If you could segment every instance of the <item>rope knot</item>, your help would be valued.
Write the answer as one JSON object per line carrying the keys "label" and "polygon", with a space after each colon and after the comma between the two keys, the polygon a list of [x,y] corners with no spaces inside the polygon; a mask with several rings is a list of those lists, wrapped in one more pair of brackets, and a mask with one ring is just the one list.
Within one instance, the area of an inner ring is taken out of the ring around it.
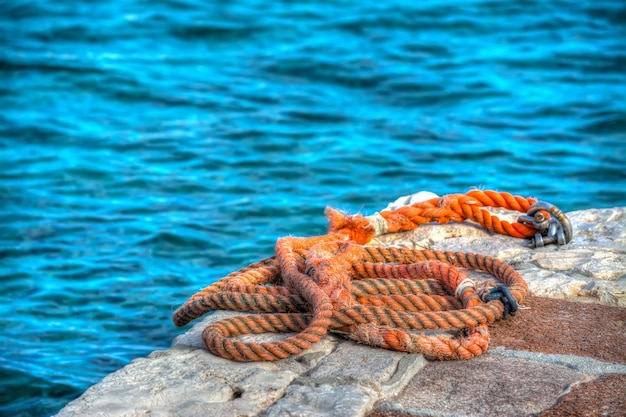
{"label": "rope knot", "polygon": [[[468,359],[483,353],[489,345],[488,324],[508,315],[514,316],[528,289],[526,282],[510,265],[493,257],[472,253],[417,250],[400,247],[377,247],[364,245],[377,235],[412,230],[424,223],[472,220],[492,231],[518,237],[530,237],[538,231],[534,224],[512,223],[500,220],[481,207],[499,207],[533,214],[532,210],[547,211],[561,223],[562,234],[569,238],[571,234],[560,211],[543,203],[530,207],[536,200],[498,192],[476,190],[466,194],[434,198],[367,216],[351,215],[332,208],[326,208],[330,231],[327,235],[304,238],[290,236],[277,239],[275,256],[252,264],[228,275],[193,296],[174,313],[174,323],[181,326],[211,310],[224,309],[265,313],[233,317],[213,322],[203,332],[204,345],[214,354],[236,361],[284,359],[300,353],[317,343],[331,330],[359,342],[393,350],[422,353],[432,359]],[[263,342],[236,340],[241,334],[296,333],[277,341]],[[499,281],[474,282],[466,277],[466,269],[491,273]],[[560,238],[551,224],[547,224],[549,237]],[[460,330],[454,335],[447,333],[453,329]],[[539,227],[545,224],[533,217]]]}

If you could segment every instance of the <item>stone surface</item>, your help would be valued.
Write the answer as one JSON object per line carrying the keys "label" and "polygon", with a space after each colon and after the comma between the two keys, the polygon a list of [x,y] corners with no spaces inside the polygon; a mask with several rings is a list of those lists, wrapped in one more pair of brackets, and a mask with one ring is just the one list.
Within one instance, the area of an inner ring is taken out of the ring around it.
{"label": "stone surface", "polygon": [[563,366],[589,374],[616,373],[626,373],[626,365],[600,361],[582,356],[559,354],[552,354],[536,353],[525,351],[513,350],[509,350],[502,347],[493,347],[488,354],[500,356],[507,358],[515,358],[531,360],[540,363],[545,363]]}
{"label": "stone surface", "polygon": [[604,375],[590,382],[580,384],[573,386],[569,393],[562,396],[555,406],[541,413],[539,417],[569,417],[579,415],[589,417],[618,417],[626,415],[626,375]]}
{"label": "stone surface", "polygon": [[[292,358],[270,363],[235,363],[213,356],[203,346],[201,334],[208,323],[242,313],[218,312],[206,317],[173,341],[172,348],[137,360],[105,378],[63,409],[58,415],[62,417],[85,416],[329,416],[491,416],[612,416],[625,415],[626,347],[626,208],[568,212],[574,231],[574,241],[562,247],[529,248],[525,240],[492,234],[473,224],[422,225],[414,232],[381,236],[374,243],[429,249],[476,252],[498,257],[516,267],[529,283],[533,296],[529,296],[517,316],[490,325],[491,347],[485,355],[468,361],[428,362],[422,356],[372,348],[329,335],[310,350]],[[266,341],[288,335],[258,335],[244,337]],[[432,196],[403,196],[396,205]],[[472,278],[481,279],[485,274],[473,273]]]}
{"label": "stone surface", "polygon": [[[422,355],[377,350],[329,335],[311,349],[291,358],[275,362],[237,363],[214,356],[204,349],[201,337],[203,330],[209,323],[239,314],[232,312],[221,311],[207,316],[184,334],[175,338],[170,350],[154,352],[147,358],[139,359],[105,378],[63,409],[57,416],[64,417],[99,415],[114,416],[138,415],[161,416],[205,416],[209,409],[212,416],[254,416],[264,414],[274,416],[327,416],[364,415],[371,410],[374,403],[390,395],[397,394],[426,363]],[[258,341],[268,341],[289,335],[254,335]],[[94,414],[102,410],[106,410],[106,414]]]}
{"label": "stone surface", "polygon": [[285,416],[310,417],[327,416],[332,417],[361,416],[370,410],[377,397],[376,393],[369,389],[361,386],[347,385],[336,385],[332,384],[306,385],[294,385],[290,387],[285,397],[280,401],[272,405],[265,414],[268,417],[281,417]]}
{"label": "stone surface", "polygon": [[256,415],[283,395],[287,387],[296,377],[296,373],[281,369],[274,364],[262,363],[233,364],[229,361],[216,357],[205,350],[177,348],[153,353],[146,358],[138,359],[115,373],[111,374],[85,392],[80,399],[69,404],[57,415],[63,417],[102,415],[109,417],[134,415],[206,417],[208,408],[214,415],[229,416]]}
{"label": "stone surface", "polygon": [[[532,416],[554,405],[556,399],[572,384],[587,380],[585,374],[563,366],[541,363],[526,359],[512,358],[505,360],[495,355],[487,354],[468,361],[431,362],[410,382],[402,393],[392,402],[380,406],[382,411],[398,411],[414,415],[477,416]],[[372,416],[379,415],[373,412]]]}
{"label": "stone surface", "polygon": [[577,355],[597,359],[602,361],[626,364],[626,309],[595,304],[572,303],[561,300],[529,296],[525,302],[525,309],[518,311],[517,315],[497,322],[489,326],[491,339],[490,347],[504,346],[508,349],[557,354]]}
{"label": "stone surface", "polygon": [[554,245],[533,249],[528,246],[527,240],[490,233],[481,227],[470,222],[443,225],[431,224],[421,226],[412,232],[382,235],[376,238],[372,244],[392,245],[423,249],[480,253],[500,258],[515,267],[526,280],[533,295],[626,307],[626,208],[614,208],[612,209],[594,209],[567,213],[574,231],[573,241],[566,245],[559,247]]}
{"label": "stone surface", "polygon": [[327,357],[314,369],[308,375],[313,380],[336,380],[368,387],[379,393],[391,395],[398,393],[398,387],[403,387],[410,378],[426,364],[426,360],[420,355],[411,355],[404,353],[372,348],[368,346],[351,343],[341,343],[333,353]]}

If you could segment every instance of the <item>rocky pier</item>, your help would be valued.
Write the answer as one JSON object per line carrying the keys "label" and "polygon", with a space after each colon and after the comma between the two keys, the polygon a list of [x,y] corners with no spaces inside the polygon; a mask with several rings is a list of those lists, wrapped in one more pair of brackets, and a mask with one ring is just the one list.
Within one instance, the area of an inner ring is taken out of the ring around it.
{"label": "rocky pier", "polygon": [[422,355],[389,351],[358,344],[330,334],[304,354],[274,362],[237,363],[212,355],[202,345],[201,332],[209,322],[242,313],[220,311],[208,316],[174,340],[170,349],[154,352],[107,376],[59,412],[58,417],[109,416],[195,417],[292,416],[446,417],[459,416],[626,416],[626,207],[606,209],[592,209],[567,213],[574,230],[574,240],[565,246],[551,245],[531,250],[526,240],[493,234],[470,223],[419,226],[415,231],[378,237],[372,244],[404,246],[411,248],[482,253],[499,258],[516,268],[529,284],[530,293],[517,315],[490,325],[491,346],[485,355],[466,361],[428,361]]}

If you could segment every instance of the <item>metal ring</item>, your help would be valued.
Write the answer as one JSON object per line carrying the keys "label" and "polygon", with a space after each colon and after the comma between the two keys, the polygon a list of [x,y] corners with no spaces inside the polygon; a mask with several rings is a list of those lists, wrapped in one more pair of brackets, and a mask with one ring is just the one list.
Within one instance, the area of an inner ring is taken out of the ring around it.
{"label": "metal ring", "polygon": [[572,239],[573,235],[573,230],[570,222],[566,215],[559,209],[555,206],[551,204],[544,201],[538,201],[529,208],[527,215],[533,217],[534,217],[534,214],[540,210],[544,210],[550,213],[558,220],[561,225],[563,232],[565,236],[565,243],[569,243]]}

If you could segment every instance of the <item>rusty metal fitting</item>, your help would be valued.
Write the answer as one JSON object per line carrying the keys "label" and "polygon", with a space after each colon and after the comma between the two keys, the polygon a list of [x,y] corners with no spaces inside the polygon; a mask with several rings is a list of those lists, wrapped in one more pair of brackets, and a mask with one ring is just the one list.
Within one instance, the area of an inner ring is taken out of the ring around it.
{"label": "rusty metal fitting", "polygon": [[[518,222],[532,225],[537,231],[534,238],[531,238],[529,244],[531,248],[542,247],[549,244],[563,245],[568,243],[572,240],[573,234],[573,230],[570,221],[562,211],[552,204],[542,201],[537,201],[528,209],[527,214],[519,217]],[[543,212],[547,212],[551,215],[547,218]]]}

